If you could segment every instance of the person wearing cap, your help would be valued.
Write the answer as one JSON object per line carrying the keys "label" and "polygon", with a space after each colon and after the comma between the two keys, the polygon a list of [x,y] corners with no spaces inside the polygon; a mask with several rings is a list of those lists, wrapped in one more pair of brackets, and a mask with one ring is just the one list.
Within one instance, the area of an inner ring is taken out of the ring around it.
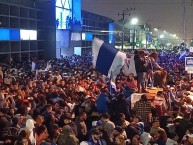
{"label": "person wearing cap", "polygon": [[88,113],[90,110],[92,106],[91,101],[92,97],[90,95],[86,95],[85,99],[84,97],[84,102],[80,105],[84,107],[86,112]]}
{"label": "person wearing cap", "polygon": [[101,133],[98,129],[94,128],[96,129],[92,129],[91,132],[91,137],[88,143],[88,145],[103,145],[103,143],[101,139],[102,135],[102,131]]}

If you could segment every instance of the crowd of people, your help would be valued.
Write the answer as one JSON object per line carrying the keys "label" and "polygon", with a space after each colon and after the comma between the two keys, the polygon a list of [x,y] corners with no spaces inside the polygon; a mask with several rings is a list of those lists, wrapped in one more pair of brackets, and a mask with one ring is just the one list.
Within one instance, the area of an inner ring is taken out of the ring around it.
{"label": "crowd of people", "polygon": [[[92,56],[76,56],[66,57],[62,59],[53,59],[48,62],[50,66],[49,70],[37,72],[31,70],[27,63],[21,66],[21,62],[15,62],[7,66],[1,65],[0,71],[0,144],[27,145],[77,145],[81,144],[96,145],[159,145],[175,145],[180,144],[189,145],[193,144],[193,110],[192,94],[193,80],[185,71],[184,60],[179,60],[177,54],[170,54],[160,55],[154,52],[150,53],[141,50],[134,53],[137,77],[132,73],[125,77],[122,72],[117,77],[115,82],[116,88],[109,88],[110,80],[92,68]],[[159,91],[153,97],[148,98],[147,94],[148,92],[147,88],[153,86],[162,87],[164,91]],[[142,93],[140,99],[132,107],[131,97],[133,93]],[[47,63],[41,60],[37,60],[38,69],[45,70]],[[160,71],[165,73],[158,74],[158,79],[155,75]]]}

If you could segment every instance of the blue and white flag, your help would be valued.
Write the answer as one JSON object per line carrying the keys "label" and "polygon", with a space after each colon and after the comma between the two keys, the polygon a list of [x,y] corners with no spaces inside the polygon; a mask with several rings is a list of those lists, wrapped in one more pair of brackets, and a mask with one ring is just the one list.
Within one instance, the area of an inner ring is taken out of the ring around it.
{"label": "blue and white flag", "polygon": [[181,60],[185,59],[186,56],[188,56],[188,51],[185,51],[181,53],[179,59],[180,60]]}
{"label": "blue and white flag", "polygon": [[51,64],[48,60],[47,65],[45,69],[39,69],[38,72],[40,73],[44,73],[48,71],[52,68]]}
{"label": "blue and white flag", "polygon": [[36,63],[32,61],[31,70],[34,71],[36,70]]}
{"label": "blue and white flag", "polygon": [[105,75],[110,79],[111,73],[114,81],[116,77],[120,72],[120,70],[124,64],[126,58],[126,54],[122,52],[117,50],[116,48],[109,44],[97,38],[94,38],[92,46],[93,62],[93,67],[101,73]]}

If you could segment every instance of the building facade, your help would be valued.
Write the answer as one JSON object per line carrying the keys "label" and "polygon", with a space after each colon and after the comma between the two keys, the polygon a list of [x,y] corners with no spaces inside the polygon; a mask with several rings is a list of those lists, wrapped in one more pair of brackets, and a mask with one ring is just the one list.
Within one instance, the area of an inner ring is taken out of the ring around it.
{"label": "building facade", "polygon": [[115,45],[115,41],[114,24],[112,19],[96,14],[88,12],[81,10],[81,0],[50,0],[46,1],[38,0],[1,0],[0,3],[0,58],[1,58],[0,62],[6,62],[26,60],[30,61],[37,58],[41,58],[47,60],[53,58],[62,58],[62,56],[70,56],[74,54],[82,55],[86,54],[91,53],[92,41],[94,37],[96,37],[114,45]]}
{"label": "building facade", "polygon": [[[82,10],[82,52],[83,54],[87,54],[91,52],[92,42],[93,38],[96,37],[108,43],[111,38],[111,34],[110,29],[112,28],[111,25],[113,21],[112,19],[108,18],[107,17],[92,13],[85,11]],[[111,44],[112,42],[112,41],[110,42]]]}
{"label": "building facade", "polygon": [[55,48],[56,44],[55,43],[56,35],[55,30],[56,32],[55,17],[55,9],[54,2],[50,1],[51,2],[44,2],[28,0],[1,0],[0,3],[0,54],[1,62],[5,62],[25,60],[30,60],[34,58],[43,57],[48,59],[55,56]]}

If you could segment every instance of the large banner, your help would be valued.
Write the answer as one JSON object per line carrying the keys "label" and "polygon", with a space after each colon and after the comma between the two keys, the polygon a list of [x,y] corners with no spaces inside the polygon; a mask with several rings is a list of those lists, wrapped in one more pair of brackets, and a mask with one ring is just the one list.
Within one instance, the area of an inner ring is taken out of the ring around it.
{"label": "large banner", "polygon": [[185,71],[187,71],[189,73],[193,73],[193,57],[185,57]]}

